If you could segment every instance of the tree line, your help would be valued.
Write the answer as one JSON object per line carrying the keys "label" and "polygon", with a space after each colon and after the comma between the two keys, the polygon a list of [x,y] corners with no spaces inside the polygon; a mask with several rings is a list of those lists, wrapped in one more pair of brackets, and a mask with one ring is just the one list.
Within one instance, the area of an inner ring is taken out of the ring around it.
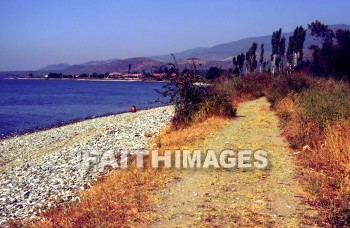
{"label": "tree line", "polygon": [[[239,54],[232,58],[233,67],[229,70],[233,75],[240,76],[244,74],[259,72],[262,73],[269,73],[274,76],[301,70],[306,71],[313,75],[340,78],[345,78],[350,79],[350,31],[341,29],[334,31],[322,23],[317,20],[307,25],[311,36],[319,41],[320,45],[312,45],[308,48],[312,54],[312,59],[303,60],[304,55],[303,50],[307,30],[301,26],[297,26],[292,34],[288,39],[288,47],[286,38],[282,34],[282,29],[272,32],[271,44],[272,48],[270,58],[266,59],[263,42],[260,46],[260,56],[256,56],[259,45],[254,41],[247,52]],[[224,72],[216,67],[211,67],[206,74],[206,78],[210,80],[214,79]]]}

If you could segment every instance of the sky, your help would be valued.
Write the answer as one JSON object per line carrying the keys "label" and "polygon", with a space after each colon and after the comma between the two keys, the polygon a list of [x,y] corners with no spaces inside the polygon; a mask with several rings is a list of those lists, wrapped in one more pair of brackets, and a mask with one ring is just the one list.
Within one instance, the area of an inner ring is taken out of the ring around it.
{"label": "sky", "polygon": [[51,64],[63,63],[72,64],[80,64],[94,60],[121,59],[133,57],[146,57],[174,53],[197,47],[208,47],[250,37],[268,35],[280,28],[285,32],[293,31],[295,27],[301,25],[305,28],[313,21],[318,20],[325,24],[350,24],[350,18],[349,14],[350,0],[295,0],[291,1],[279,0],[0,0],[0,71],[31,70],[36,70]]}

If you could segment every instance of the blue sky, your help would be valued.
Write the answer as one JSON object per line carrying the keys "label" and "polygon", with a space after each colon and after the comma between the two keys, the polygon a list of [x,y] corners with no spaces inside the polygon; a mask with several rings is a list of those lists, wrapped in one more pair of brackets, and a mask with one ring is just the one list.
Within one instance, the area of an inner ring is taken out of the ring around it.
{"label": "blue sky", "polygon": [[291,1],[277,0],[152,0],[0,0],[0,71],[19,70],[35,70],[50,64],[61,63],[78,64],[93,60],[101,60],[167,54],[197,47],[208,47],[249,37],[267,35],[281,27],[285,32],[291,31],[298,25],[305,26],[316,19],[326,24],[335,24],[339,23],[350,24],[350,18],[349,14],[350,0],[295,0]]}

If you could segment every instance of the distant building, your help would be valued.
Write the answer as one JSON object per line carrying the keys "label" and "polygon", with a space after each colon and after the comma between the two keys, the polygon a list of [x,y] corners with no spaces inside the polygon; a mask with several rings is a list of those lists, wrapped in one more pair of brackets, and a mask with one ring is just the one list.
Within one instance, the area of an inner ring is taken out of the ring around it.
{"label": "distant building", "polygon": [[153,76],[157,78],[162,78],[167,74],[163,73],[154,73]]}
{"label": "distant building", "polygon": [[137,73],[133,74],[124,74],[123,77],[125,79],[129,79],[130,81],[130,79],[134,80],[138,80],[142,78],[142,74],[140,73]]}
{"label": "distant building", "polygon": [[113,72],[109,73],[108,77],[110,78],[119,79],[124,79],[123,74],[119,72]]}
{"label": "distant building", "polygon": [[31,74],[27,75],[19,76],[16,78],[25,79],[29,79],[33,78],[33,75]]}

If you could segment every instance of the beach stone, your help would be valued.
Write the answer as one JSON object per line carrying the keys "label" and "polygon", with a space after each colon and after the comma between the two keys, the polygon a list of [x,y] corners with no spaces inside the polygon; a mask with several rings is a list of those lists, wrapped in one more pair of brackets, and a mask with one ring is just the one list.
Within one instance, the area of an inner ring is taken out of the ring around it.
{"label": "beach stone", "polygon": [[23,194],[24,199],[27,199],[29,197],[30,193],[31,192],[27,191]]}
{"label": "beach stone", "polygon": [[77,202],[81,199],[77,195],[80,190],[90,189],[90,181],[94,181],[106,170],[100,169],[114,160],[113,156],[124,151],[142,150],[148,147],[149,141],[162,130],[172,117],[174,111],[173,107],[169,106],[140,111],[87,120],[60,127],[6,139],[0,141],[0,158],[11,162],[0,167],[0,208],[4,208],[0,214],[0,226],[10,219],[35,218],[36,211],[51,207],[56,204],[68,202]]}

